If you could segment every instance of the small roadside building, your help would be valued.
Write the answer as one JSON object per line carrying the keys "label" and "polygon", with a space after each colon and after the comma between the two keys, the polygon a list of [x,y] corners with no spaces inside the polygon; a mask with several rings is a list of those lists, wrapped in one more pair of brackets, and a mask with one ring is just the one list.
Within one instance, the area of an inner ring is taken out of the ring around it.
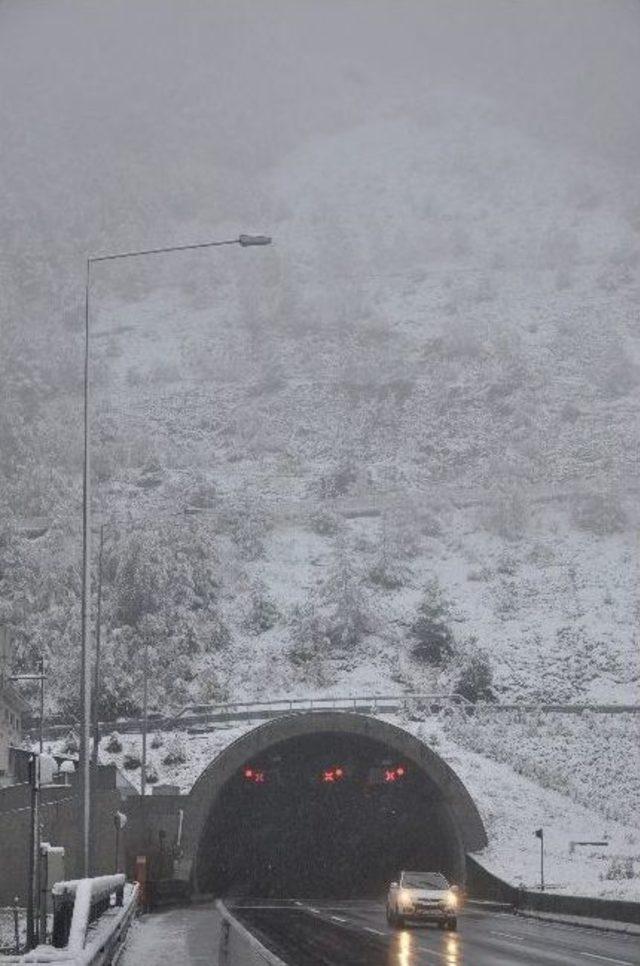
{"label": "small roadside building", "polygon": [[0,788],[14,783],[13,766],[13,756],[9,750],[22,744],[22,716],[28,710],[26,702],[22,698],[10,680],[11,668],[11,649],[9,635],[6,627],[0,625]]}

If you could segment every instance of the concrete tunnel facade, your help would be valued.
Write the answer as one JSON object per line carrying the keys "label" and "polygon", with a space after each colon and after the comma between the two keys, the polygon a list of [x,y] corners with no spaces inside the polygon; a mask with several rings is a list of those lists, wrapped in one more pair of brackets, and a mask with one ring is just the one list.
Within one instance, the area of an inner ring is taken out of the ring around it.
{"label": "concrete tunnel facade", "polygon": [[[204,769],[191,790],[184,813],[182,868],[196,894],[280,896],[377,895],[400,868],[437,868],[458,884],[465,884],[467,853],[482,850],[488,841],[480,813],[465,786],[448,764],[427,745],[399,727],[367,715],[338,711],[291,713],[257,727],[233,742]],[[402,779],[391,786],[371,784],[370,778],[401,762]],[[339,770],[350,780],[326,787],[326,769],[331,762],[345,763]],[[254,774],[267,775],[264,785],[247,781],[247,773]]]}

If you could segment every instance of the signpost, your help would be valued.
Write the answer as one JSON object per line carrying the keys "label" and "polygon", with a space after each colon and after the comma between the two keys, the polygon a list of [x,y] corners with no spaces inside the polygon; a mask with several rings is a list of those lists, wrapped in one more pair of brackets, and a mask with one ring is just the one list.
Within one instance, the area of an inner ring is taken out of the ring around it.
{"label": "signpost", "polygon": [[541,891],[545,892],[544,871],[544,833],[542,828],[535,830],[534,834],[540,841],[540,873]]}

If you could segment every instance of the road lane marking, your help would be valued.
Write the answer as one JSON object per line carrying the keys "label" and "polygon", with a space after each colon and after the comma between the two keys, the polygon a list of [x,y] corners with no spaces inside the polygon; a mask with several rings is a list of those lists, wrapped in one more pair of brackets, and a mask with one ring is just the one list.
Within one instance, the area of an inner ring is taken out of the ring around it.
{"label": "road lane marking", "polygon": [[333,915],[331,917],[332,920],[342,923],[345,923],[349,920]]}
{"label": "road lane marking", "polygon": [[515,935],[515,934],[489,930],[489,933],[492,935],[500,936],[518,940],[520,941],[524,941],[525,937]]}
{"label": "road lane marking", "polygon": [[319,915],[321,914],[319,909],[318,909],[314,907],[306,907],[308,911],[314,914]]}
{"label": "road lane marking", "polygon": [[245,904],[241,905],[231,905],[231,909],[239,911],[246,910],[260,910],[264,909],[269,910],[290,911],[294,910],[295,911],[293,906],[286,906],[279,904],[262,904],[254,905]]}
{"label": "road lane marking", "polygon": [[383,936],[385,933],[372,927],[365,926],[361,927],[366,931],[374,934]]}
{"label": "road lane marking", "polygon": [[633,966],[633,964],[628,961],[618,959],[600,955],[595,954],[584,951],[580,951],[582,955],[597,960],[615,964],[620,964],[620,966]]}

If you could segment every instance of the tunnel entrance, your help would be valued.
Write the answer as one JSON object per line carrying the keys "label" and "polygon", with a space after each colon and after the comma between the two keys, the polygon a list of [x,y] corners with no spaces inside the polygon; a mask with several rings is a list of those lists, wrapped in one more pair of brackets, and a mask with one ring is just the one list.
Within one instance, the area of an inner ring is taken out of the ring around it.
{"label": "tunnel entrance", "polygon": [[341,897],[382,895],[401,868],[442,871],[453,883],[464,881],[464,845],[446,792],[425,767],[397,746],[362,733],[315,730],[259,748],[238,760],[207,811],[199,842],[196,870],[197,891],[216,894],[262,897]]}

